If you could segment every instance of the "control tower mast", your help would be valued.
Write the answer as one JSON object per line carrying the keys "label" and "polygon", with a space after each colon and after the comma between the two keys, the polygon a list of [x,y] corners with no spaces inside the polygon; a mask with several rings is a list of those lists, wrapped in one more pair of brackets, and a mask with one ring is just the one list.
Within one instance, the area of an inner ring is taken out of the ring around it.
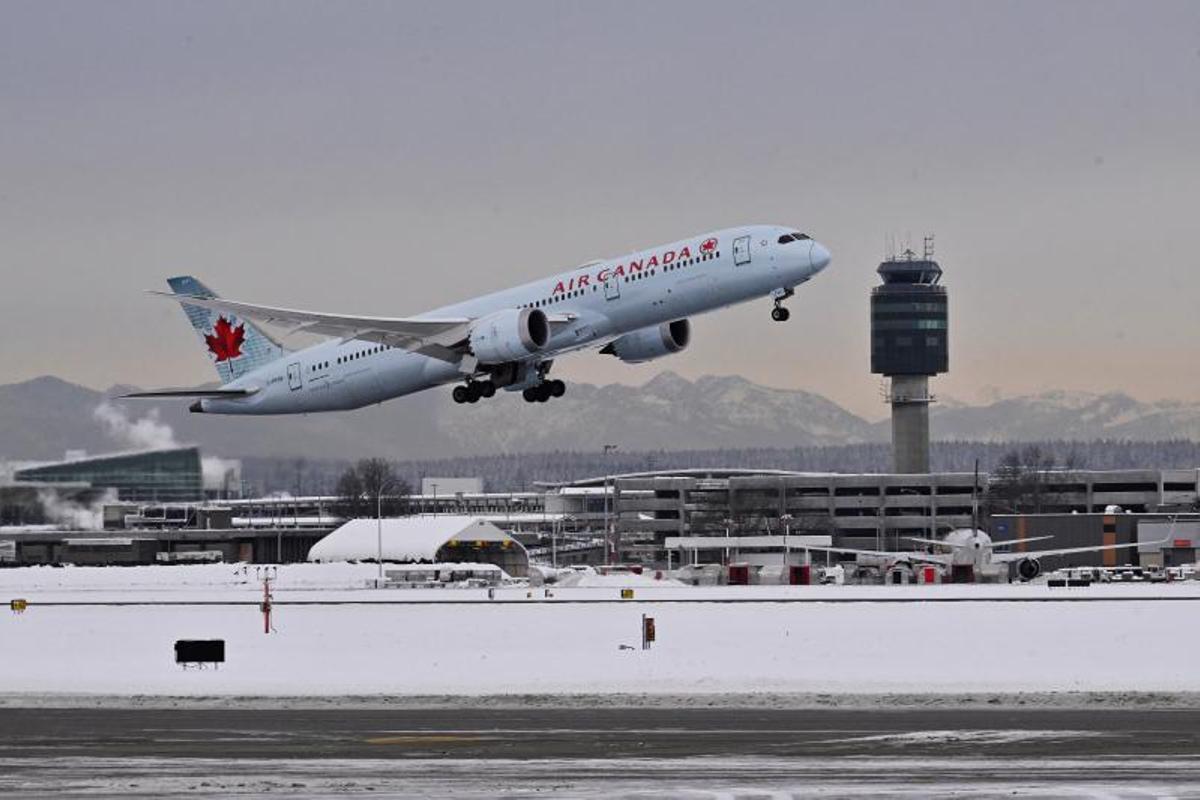
{"label": "control tower mast", "polygon": [[933,237],[925,237],[924,255],[920,257],[910,249],[881,263],[877,271],[884,282],[871,291],[871,372],[889,377],[891,383],[886,395],[892,411],[893,470],[897,473],[929,473],[929,404],[935,400],[929,391],[929,377],[948,371],[948,299],[945,287],[939,285],[943,272],[933,258]]}

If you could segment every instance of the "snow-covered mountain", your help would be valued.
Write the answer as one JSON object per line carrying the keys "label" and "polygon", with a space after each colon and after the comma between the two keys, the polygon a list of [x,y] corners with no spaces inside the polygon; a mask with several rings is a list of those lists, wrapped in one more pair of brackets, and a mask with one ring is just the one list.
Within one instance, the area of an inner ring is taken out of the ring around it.
{"label": "snow-covered mountain", "polygon": [[498,396],[489,402],[464,406],[442,404],[435,415],[438,426],[464,450],[505,451],[532,451],[566,449],[597,449],[606,444],[617,444],[624,450],[659,449],[694,449],[851,443],[867,441],[871,435],[870,424],[826,398],[809,392],[766,388],[735,376],[704,376],[692,382],[672,372],[663,372],[642,386],[572,384],[566,396],[543,405],[528,405],[518,396]]}
{"label": "snow-covered mountain", "polygon": [[1145,403],[1119,392],[1099,394],[1076,392],[1051,391],[1034,395],[1005,399],[983,406],[932,407],[931,428],[934,436],[940,440],[965,439],[987,441],[1065,439],[1089,440],[1100,439],[1162,440],[1171,439],[1200,439],[1200,404],[1171,401]]}
{"label": "snow-covered mountain", "polygon": [[[436,390],[353,412],[277,418],[244,418],[189,414],[184,403],[112,403],[132,424],[113,426],[114,413],[95,413],[108,396],[49,376],[0,387],[0,459],[55,459],[71,448],[98,452],[140,445],[130,431],[167,436],[178,442],[193,442],[218,455],[326,458],[355,458],[371,454],[406,460],[476,454],[598,449],[605,444],[618,444],[622,451],[773,447],[885,441],[890,437],[889,421],[869,423],[819,394],[765,387],[736,376],[707,376],[691,381],[667,371],[642,386],[572,384],[566,397],[543,404],[527,404],[517,395],[502,392],[490,401],[462,406],[451,403],[447,390]],[[949,402],[933,406],[931,427],[935,439],[989,441],[1067,439],[1200,440],[1200,403],[1170,402],[1143,403],[1121,393],[1096,394],[1049,392],[977,406]]]}

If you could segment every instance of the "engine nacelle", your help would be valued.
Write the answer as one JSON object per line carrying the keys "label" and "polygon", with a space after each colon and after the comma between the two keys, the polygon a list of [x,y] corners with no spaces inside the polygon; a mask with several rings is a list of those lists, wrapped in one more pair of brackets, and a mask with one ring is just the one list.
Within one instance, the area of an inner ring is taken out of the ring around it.
{"label": "engine nacelle", "polygon": [[523,360],[544,348],[550,337],[550,327],[545,313],[539,309],[533,308],[517,309],[513,308],[493,313],[478,320],[472,328],[469,337],[470,348],[481,364],[497,364]]}
{"label": "engine nacelle", "polygon": [[629,363],[641,363],[684,350],[690,342],[690,322],[686,319],[671,322],[636,330],[617,339],[601,350],[601,352],[614,355],[623,361]]}
{"label": "engine nacelle", "polygon": [[1017,574],[1023,580],[1027,581],[1032,580],[1040,575],[1042,570],[1040,561],[1034,558],[1024,558],[1017,563]]}

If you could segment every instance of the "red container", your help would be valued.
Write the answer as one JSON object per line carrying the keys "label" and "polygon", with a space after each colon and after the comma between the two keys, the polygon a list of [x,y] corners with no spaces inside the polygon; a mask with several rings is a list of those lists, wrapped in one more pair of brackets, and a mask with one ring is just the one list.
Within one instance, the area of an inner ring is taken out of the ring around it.
{"label": "red container", "polygon": [[728,585],[749,585],[749,565],[730,565],[728,568]]}
{"label": "red container", "polygon": [[812,581],[811,570],[811,565],[790,565],[788,568],[788,583],[792,585],[811,585]]}
{"label": "red container", "polygon": [[956,564],[951,566],[951,583],[975,583],[974,567],[969,564]]}

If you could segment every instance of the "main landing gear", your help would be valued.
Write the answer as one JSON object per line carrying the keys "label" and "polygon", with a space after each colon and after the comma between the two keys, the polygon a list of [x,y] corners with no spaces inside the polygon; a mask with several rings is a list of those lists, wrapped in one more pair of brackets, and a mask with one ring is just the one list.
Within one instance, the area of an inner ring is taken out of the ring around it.
{"label": "main landing gear", "polygon": [[556,398],[561,397],[565,394],[565,383],[560,380],[554,379],[552,380],[544,381],[534,386],[524,389],[522,395],[526,402],[534,402],[543,403],[548,401],[552,397]]}
{"label": "main landing gear", "polygon": [[772,292],[772,297],[774,301],[774,307],[771,312],[771,318],[777,322],[786,322],[790,317],[790,311],[782,305],[784,301],[794,295],[794,290],[789,288],[777,289]]}
{"label": "main landing gear", "polygon": [[[481,399],[493,397],[497,390],[496,385],[490,381],[478,381],[472,380],[466,384],[455,386],[451,393],[455,402],[461,404],[472,404],[477,402]],[[538,402],[543,403],[552,398],[562,397],[565,393],[566,387],[564,382],[560,380],[546,380],[523,390],[523,398],[528,402]]]}
{"label": "main landing gear", "polygon": [[496,393],[496,386],[490,381],[476,381],[472,380],[465,385],[456,386],[451,393],[455,402],[460,404],[467,403],[476,403],[482,398],[491,398]]}

